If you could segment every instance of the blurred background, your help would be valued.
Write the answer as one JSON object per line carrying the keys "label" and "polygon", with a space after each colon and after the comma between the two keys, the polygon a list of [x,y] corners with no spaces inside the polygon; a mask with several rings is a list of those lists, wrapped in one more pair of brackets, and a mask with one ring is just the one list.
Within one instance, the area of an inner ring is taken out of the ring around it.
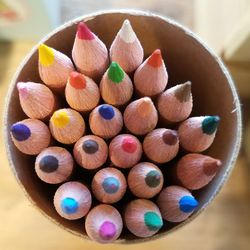
{"label": "blurred background", "polygon": [[[244,118],[244,133],[242,149],[235,168],[230,179],[212,204],[195,220],[180,230],[163,239],[139,245],[119,246],[108,246],[109,250],[118,249],[160,249],[181,250],[185,249],[222,250],[250,250],[250,190],[249,186],[250,174],[249,162],[250,158],[250,125],[249,121],[250,77],[250,0],[142,0],[138,1],[128,0],[0,0],[0,109],[1,115],[3,110],[4,100],[11,78],[22,59],[37,42],[46,34],[59,25],[75,17],[98,10],[118,8],[132,8],[152,11],[170,17],[188,27],[202,38],[216,53],[222,57],[229,69],[236,83],[241,99]],[[29,202],[16,182],[8,166],[2,139],[0,142],[0,157],[1,161],[0,172],[0,250],[23,250],[29,248],[35,250],[60,249],[64,250],[93,249],[102,249],[107,247],[88,242],[74,236],[53,224],[40,214]],[[2,127],[2,116],[0,118]]]}

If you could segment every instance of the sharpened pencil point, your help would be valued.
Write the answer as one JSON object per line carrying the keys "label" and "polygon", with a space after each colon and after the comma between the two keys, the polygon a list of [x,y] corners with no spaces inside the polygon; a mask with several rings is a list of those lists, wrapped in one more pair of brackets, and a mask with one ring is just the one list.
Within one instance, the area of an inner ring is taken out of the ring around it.
{"label": "sharpened pencil point", "polygon": [[123,24],[119,32],[119,34],[122,39],[123,40],[127,43],[133,43],[135,41],[136,37],[135,33],[131,25],[129,20],[126,19],[123,23]]}
{"label": "sharpened pencil point", "polygon": [[159,172],[155,170],[151,170],[146,176],[145,181],[146,183],[149,187],[154,188],[158,186],[161,182],[161,176],[162,176]]}
{"label": "sharpened pencil point", "polygon": [[99,234],[102,239],[107,240],[111,239],[115,236],[116,232],[116,228],[115,224],[109,221],[105,221],[101,226],[99,230]]}
{"label": "sharpened pencil point", "polygon": [[177,99],[181,102],[188,102],[190,100],[191,96],[191,82],[189,81],[183,84],[177,85],[175,89],[174,90],[174,94]]}
{"label": "sharpened pencil point", "polygon": [[163,225],[162,219],[161,218],[157,213],[153,212],[149,211],[151,212],[146,212],[144,215],[144,222],[146,226],[147,226],[149,230],[155,231],[160,229]]}
{"label": "sharpened pencil point", "polygon": [[84,89],[86,86],[86,81],[83,75],[75,71],[74,71],[70,73],[70,76],[69,81],[72,87],[74,87],[76,89]]}
{"label": "sharpened pencil point", "polygon": [[112,106],[104,104],[105,105],[101,105],[98,110],[100,115],[105,119],[107,120],[111,120],[115,115],[115,112]]}
{"label": "sharpened pencil point", "polygon": [[161,66],[163,62],[162,55],[161,56],[161,51],[160,49],[156,49],[151,55],[148,59],[147,63],[151,66],[155,68],[157,68]]}
{"label": "sharpened pencil point", "polygon": [[151,112],[153,108],[153,104],[152,100],[148,97],[143,97],[145,98],[141,98],[139,103],[138,104],[137,111],[138,109],[138,115],[141,115],[142,117],[147,116]]}
{"label": "sharpened pencil point", "polygon": [[54,124],[56,127],[60,128],[64,127],[68,124],[70,119],[67,113],[68,112],[62,111],[64,110],[60,110],[55,112],[54,112],[53,116],[52,114],[51,120]]}
{"label": "sharpened pencil point", "polygon": [[220,119],[220,117],[218,116],[207,116],[207,118],[206,116],[202,122],[202,129],[203,133],[210,135],[214,133],[217,129]]}
{"label": "sharpened pencil point", "polygon": [[17,123],[18,124],[13,124],[11,127],[11,133],[14,138],[18,141],[24,141],[28,139],[31,135],[31,131],[30,130],[27,126],[23,124]]}
{"label": "sharpened pencil point", "polygon": [[137,142],[132,138],[126,137],[128,138],[124,138],[122,142],[122,148],[125,152],[130,153],[134,153],[137,149]]}
{"label": "sharpened pencil point", "polygon": [[17,84],[17,88],[20,95],[24,98],[28,96],[28,86],[27,88],[26,83],[22,82],[18,82]]}
{"label": "sharpened pencil point", "polygon": [[222,164],[220,160],[213,159],[209,159],[209,160],[205,162],[203,168],[203,172],[208,176],[212,176],[216,174],[218,170],[221,166]]}
{"label": "sharpened pencil point", "polygon": [[199,204],[197,200],[192,196],[184,196],[180,199],[179,204],[180,210],[185,213],[189,213],[193,212],[198,205]]}
{"label": "sharpened pencil point", "polygon": [[117,178],[113,177],[108,177],[106,178],[105,178],[102,184],[102,186],[105,192],[109,194],[113,194],[117,192],[119,190],[120,186],[120,184]]}
{"label": "sharpened pencil point", "polygon": [[54,61],[54,53],[53,49],[49,47],[44,44],[41,44],[38,49],[39,55],[39,63],[40,61],[41,65],[46,66],[50,66]]}
{"label": "sharpened pencil point", "polygon": [[64,198],[61,203],[61,207],[64,213],[69,214],[73,214],[77,212],[79,205],[78,207],[78,203],[75,199],[67,197],[68,198]]}
{"label": "sharpened pencil point", "polygon": [[167,130],[163,133],[162,138],[165,144],[170,145],[174,145],[176,144],[178,140],[178,136],[176,131],[171,130]]}
{"label": "sharpened pencil point", "polygon": [[124,72],[122,68],[121,68],[119,64],[113,61],[110,65],[109,69],[108,70],[108,77],[112,82],[117,83],[121,83],[124,78],[125,73]]}
{"label": "sharpened pencil point", "polygon": [[95,38],[93,34],[86,24],[84,22],[80,22],[77,27],[77,37],[82,40],[93,40]]}

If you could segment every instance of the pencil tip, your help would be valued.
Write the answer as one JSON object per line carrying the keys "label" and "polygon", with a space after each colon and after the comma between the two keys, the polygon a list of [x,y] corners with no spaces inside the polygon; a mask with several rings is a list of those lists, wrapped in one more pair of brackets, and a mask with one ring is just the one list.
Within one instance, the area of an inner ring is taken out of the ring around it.
{"label": "pencil tip", "polygon": [[147,227],[151,230],[155,231],[160,229],[163,225],[163,222],[161,218],[157,213],[151,211],[144,213],[144,222]]}
{"label": "pencil tip", "polygon": [[122,142],[122,148],[125,152],[130,153],[134,153],[137,149],[137,145],[136,141],[132,138],[126,137],[128,138],[124,138]]}
{"label": "pencil tip", "polygon": [[115,112],[112,106],[110,105],[104,104],[100,106],[98,110],[100,115],[102,115],[100,116],[106,120],[110,120],[115,116]]}
{"label": "pencil tip", "polygon": [[190,100],[191,98],[191,83],[192,82],[188,81],[185,83],[177,85],[174,89],[174,94],[177,99],[181,102],[186,102]]}
{"label": "pencil tip", "polygon": [[219,116],[206,116],[202,122],[202,129],[203,133],[210,135],[214,133],[216,131],[219,124],[220,118]]}
{"label": "pencil tip", "polygon": [[100,227],[99,232],[100,237],[105,240],[107,240],[111,239],[115,236],[116,232],[116,228],[114,224],[115,223],[113,223],[109,221],[104,221]]}
{"label": "pencil tip", "polygon": [[221,167],[222,163],[220,160],[214,159],[209,157],[207,161],[204,162],[203,168],[203,172],[208,176],[212,176],[216,174],[220,167]]}
{"label": "pencil tip", "polygon": [[18,82],[17,84],[17,88],[20,95],[24,98],[28,96],[28,88],[26,83],[24,82]]}
{"label": "pencil tip", "polygon": [[82,40],[93,40],[95,38],[93,33],[92,32],[84,22],[80,22],[77,27],[77,37]]}
{"label": "pencil tip", "polygon": [[78,203],[75,199],[67,197],[65,198],[61,201],[61,207],[64,213],[69,214],[73,214],[77,212],[79,205],[78,207]]}
{"label": "pencil tip", "polygon": [[70,73],[69,81],[70,85],[76,89],[84,89],[86,86],[86,82],[85,77],[81,74],[75,71],[74,71]]}
{"label": "pencil tip", "polygon": [[108,177],[106,178],[105,178],[102,184],[102,186],[105,192],[109,194],[113,194],[117,192],[119,190],[120,186],[120,184],[118,180],[114,177]]}
{"label": "pencil tip", "polygon": [[123,23],[123,24],[119,32],[119,35],[123,41],[124,40],[127,43],[133,43],[135,41],[136,37],[136,35],[131,25],[129,20],[126,19]]}
{"label": "pencil tip", "polygon": [[143,116],[147,116],[151,112],[153,108],[153,104],[152,100],[148,97],[144,97],[140,99],[139,98],[138,103],[137,110],[139,115]]}
{"label": "pencil tip", "polygon": [[162,138],[165,144],[169,145],[172,146],[170,145],[174,145],[176,144],[178,140],[178,136],[176,131],[172,130],[167,130],[163,133]]}
{"label": "pencil tip", "polygon": [[28,139],[31,135],[31,132],[29,128],[25,125],[20,123],[17,123],[12,125],[10,131],[11,129],[11,133],[14,138],[18,141],[24,141]]}
{"label": "pencil tip", "polygon": [[193,212],[198,205],[199,204],[197,200],[192,196],[190,195],[186,195],[188,196],[183,196],[179,201],[179,206],[181,211],[185,213],[189,213]]}
{"label": "pencil tip", "polygon": [[59,110],[55,112],[54,113],[51,118],[52,123],[57,127],[60,128],[64,127],[68,124],[70,119],[66,111],[62,110]]}
{"label": "pencil tip", "polygon": [[151,171],[147,173],[145,180],[146,183],[149,187],[154,188],[158,186],[160,184],[161,180],[161,175],[158,171],[154,170],[151,170]]}
{"label": "pencil tip", "polygon": [[161,51],[160,49],[156,49],[150,56],[147,61],[147,65],[148,64],[153,67],[157,68],[161,66],[163,63],[162,54],[161,56]]}
{"label": "pencil tip", "polygon": [[123,70],[118,63],[113,61],[110,65],[108,69],[108,77],[111,81],[115,83],[119,83],[123,81],[125,75]]}
{"label": "pencil tip", "polygon": [[53,48],[50,47],[45,45],[46,44],[43,44],[39,45],[38,51],[39,55],[39,61],[41,65],[46,66],[50,66],[54,61],[54,52]]}

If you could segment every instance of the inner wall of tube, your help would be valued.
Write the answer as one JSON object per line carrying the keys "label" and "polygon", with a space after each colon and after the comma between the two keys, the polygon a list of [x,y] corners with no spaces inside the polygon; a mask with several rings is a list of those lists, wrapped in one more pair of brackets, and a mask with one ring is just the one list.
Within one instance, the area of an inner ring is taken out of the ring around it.
{"label": "inner wall of tube", "polygon": [[[168,72],[169,76],[168,88],[184,82],[188,80],[192,81],[192,91],[194,103],[194,107],[191,116],[202,115],[220,115],[222,121],[215,140],[211,148],[203,153],[222,160],[223,167],[212,182],[207,187],[192,193],[200,200],[200,208],[205,204],[214,192],[221,181],[229,162],[231,152],[234,146],[237,122],[236,121],[236,115],[231,112],[235,108],[231,91],[228,85],[227,79],[215,60],[205,49],[205,48],[192,37],[179,28],[174,26],[159,18],[150,16],[139,16],[117,13],[111,14],[104,14],[86,22],[92,31],[97,34],[106,45],[108,49],[124,19],[129,18],[135,31],[144,48],[145,55],[144,59],[157,48],[161,49]],[[64,219],[57,214],[53,205],[53,196],[59,185],[52,185],[44,183],[36,176],[34,168],[35,157],[22,154],[16,149],[11,141],[8,130],[8,142],[11,154],[11,158],[18,178],[37,206],[47,213],[49,216],[55,219],[65,227],[77,232],[81,234],[85,234],[84,223],[84,219],[80,219],[75,221],[71,221]],[[59,31],[48,39],[45,43],[50,46],[66,54],[71,58],[71,51],[76,30],[76,23],[71,26]],[[38,72],[38,55],[37,50],[26,63],[21,70],[15,82],[28,81],[41,82]],[[19,102],[18,93],[16,87],[13,89],[8,108],[7,127],[9,128],[11,124],[23,119],[26,117],[22,111]],[[75,163],[75,170],[71,179],[78,180],[90,185],[93,176],[98,170],[89,171],[82,168]],[[114,205],[123,214],[122,208],[129,200],[136,199],[128,190],[122,200]],[[164,225],[158,234],[174,227],[181,223],[171,223],[164,221]],[[134,239],[138,237],[133,235],[124,227],[121,239]],[[163,172],[165,177],[174,163],[173,161],[160,166]],[[167,182],[169,178],[165,178],[166,180],[164,186],[172,185],[171,181]],[[71,153],[74,146],[66,146]],[[93,197],[93,205],[98,204],[97,200]],[[129,169],[121,171],[127,176]],[[111,161],[109,161],[102,167],[108,167]],[[121,133],[128,133],[125,127]],[[144,155],[141,161],[148,161]],[[89,126],[86,134],[91,134]],[[53,145],[61,145],[54,140]],[[84,117],[87,126],[88,124],[88,118]],[[65,100],[64,107],[69,107]],[[133,99],[137,98],[136,94]],[[151,200],[155,201],[155,197]]]}

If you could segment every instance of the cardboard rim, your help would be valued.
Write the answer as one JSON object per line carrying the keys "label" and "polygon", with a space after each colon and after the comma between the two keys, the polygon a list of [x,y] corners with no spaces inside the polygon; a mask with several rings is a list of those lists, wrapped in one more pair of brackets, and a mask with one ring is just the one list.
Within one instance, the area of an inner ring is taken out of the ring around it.
{"label": "cardboard rim", "polygon": [[4,143],[10,167],[19,185],[30,202],[48,219],[67,231],[75,235],[91,241],[87,235],[83,235],[64,226],[55,219],[44,212],[35,201],[31,198],[18,177],[8,144],[8,130],[7,126],[8,105],[18,77],[22,69],[26,64],[34,53],[37,51],[39,44],[46,42],[51,37],[60,31],[68,27],[81,21],[86,21],[91,20],[98,16],[105,14],[126,14],[134,16],[148,16],[159,19],[170,24],[183,32],[188,36],[192,37],[198,43],[207,51],[216,62],[226,78],[230,89],[234,98],[234,102],[236,107],[235,111],[237,118],[237,126],[235,146],[224,174],[212,195],[209,198],[199,209],[198,211],[186,220],[167,231],[156,234],[148,238],[141,238],[129,240],[125,239],[117,239],[114,243],[126,244],[143,243],[162,238],[171,233],[177,230],[193,220],[212,202],[223,186],[228,179],[234,167],[240,149],[242,137],[242,118],[240,101],[233,81],[227,69],[222,61],[210,47],[201,39],[186,27],[171,19],[151,12],[131,9],[115,9],[109,10],[99,11],[84,15],[69,21],[55,29],[43,38],[34,46],[21,63],[11,81],[5,101],[4,111],[3,113],[4,117],[3,122],[4,122],[3,131]]}

